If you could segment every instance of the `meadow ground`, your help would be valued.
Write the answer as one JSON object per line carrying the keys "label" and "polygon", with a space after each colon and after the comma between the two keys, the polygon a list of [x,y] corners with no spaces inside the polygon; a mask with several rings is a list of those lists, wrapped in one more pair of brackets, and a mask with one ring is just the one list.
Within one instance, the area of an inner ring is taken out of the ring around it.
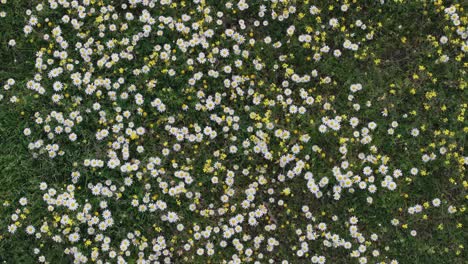
{"label": "meadow ground", "polygon": [[0,0],[0,261],[10,263],[222,263],[466,263],[466,207],[468,183],[465,176],[468,159],[465,149],[468,127],[464,116],[467,107],[466,78],[468,42],[468,20],[465,1],[388,0],[384,1],[278,1],[64,0]]}

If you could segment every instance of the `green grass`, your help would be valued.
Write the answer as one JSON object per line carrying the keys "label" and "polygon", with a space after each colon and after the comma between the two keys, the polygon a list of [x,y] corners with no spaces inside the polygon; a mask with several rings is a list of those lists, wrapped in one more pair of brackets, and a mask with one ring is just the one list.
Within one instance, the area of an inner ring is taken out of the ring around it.
{"label": "green grass", "polygon": [[[219,79],[207,78],[192,88],[186,84],[196,71],[207,71],[220,65],[198,65],[191,69],[185,62],[204,50],[198,47],[186,53],[177,48],[177,60],[172,64],[159,60],[147,75],[134,76],[131,71],[147,63],[155,45],[173,42],[182,35],[165,29],[163,38],[155,34],[136,45],[134,61],[119,61],[112,70],[96,68],[93,76],[105,76],[113,80],[123,76],[127,84],[133,83],[145,97],[144,110],[148,114],[139,116],[136,103],[118,99],[115,103],[134,114],[129,120],[147,128],[147,134],[136,138],[124,134],[129,141],[132,158],[147,164],[151,156],[161,156],[161,164],[169,173],[156,180],[145,171],[142,177],[107,168],[93,169],[83,166],[83,159],[99,158],[106,160],[107,143],[117,139],[96,140],[95,132],[109,125],[98,121],[98,114],[84,114],[84,120],[74,128],[80,139],[72,143],[63,135],[48,141],[42,127],[34,122],[35,112],[45,116],[53,110],[68,113],[77,110],[83,113],[98,100],[110,120],[116,121],[114,106],[108,97],[87,96],[64,78],[60,80],[70,86],[63,92],[70,95],[57,105],[50,101],[52,81],[44,81],[49,90],[46,96],[36,96],[24,86],[34,77],[35,53],[42,48],[54,50],[40,37],[54,29],[45,23],[29,37],[23,36],[22,28],[27,20],[26,9],[33,9],[39,1],[10,0],[0,7],[8,16],[0,19],[0,87],[11,77],[17,82],[12,89],[0,91],[4,98],[0,103],[0,261],[7,263],[35,263],[41,254],[51,263],[73,263],[73,256],[64,254],[65,248],[75,246],[89,257],[93,248],[102,246],[92,235],[81,237],[93,243],[54,243],[50,234],[62,234],[66,229],[79,228],[83,236],[88,225],[79,223],[74,212],[56,205],[53,213],[48,212],[39,183],[45,182],[59,193],[66,191],[67,185],[75,185],[74,195],[80,204],[89,202],[93,207],[91,214],[104,211],[96,209],[102,199],[108,202],[115,224],[104,233],[112,239],[112,247],[118,251],[119,242],[137,229],[150,244],[155,237],[165,235],[174,263],[221,263],[240,252],[231,244],[221,249],[222,232],[209,238],[217,250],[213,256],[197,255],[194,248],[205,245],[208,240],[202,240],[188,251],[183,250],[184,244],[193,239],[193,233],[185,232],[196,224],[202,227],[220,225],[241,211],[248,220],[247,210],[241,208],[245,190],[262,175],[269,182],[257,188],[254,204],[267,206],[268,212],[256,228],[244,224],[242,231],[254,237],[261,234],[277,238],[283,245],[270,252],[263,246],[253,254],[252,260],[297,263],[308,263],[314,254],[326,256],[328,263],[358,263],[357,258],[350,258],[350,250],[323,246],[322,240],[309,241],[309,258],[299,257],[295,253],[300,247],[298,228],[305,232],[307,224],[326,223],[331,232],[353,242],[353,251],[360,244],[349,235],[349,216],[359,217],[358,229],[366,238],[368,263],[385,262],[396,259],[401,263],[466,263],[466,189],[466,134],[468,130],[464,115],[467,106],[466,79],[467,61],[461,47],[464,40],[456,33],[457,28],[444,15],[444,8],[456,4],[461,26],[466,29],[468,21],[463,1],[444,1],[442,6],[436,1],[387,1],[383,6],[376,1],[353,2],[345,16],[339,9],[342,1],[310,1],[322,9],[320,16],[327,26],[329,18],[339,18],[346,31],[322,29],[303,1],[288,1],[306,15],[302,19],[295,14],[287,23],[271,20],[268,28],[248,25],[245,36],[252,32],[257,44],[244,48],[265,64],[266,70],[255,71],[251,58],[244,61],[240,74],[255,74],[253,91],[269,100],[276,100],[289,67],[302,76],[316,69],[321,79],[328,75],[333,81],[327,84],[317,80],[305,85],[292,83],[294,103],[302,102],[297,89],[305,88],[316,100],[305,115],[292,115],[277,102],[276,106],[254,105],[245,85],[243,97],[234,89],[224,87],[222,80],[231,76],[222,72]],[[399,168],[404,175],[395,180],[398,186],[394,192],[380,186],[382,175],[375,173],[378,192],[374,195],[355,186],[354,194],[344,190],[339,201],[328,195],[336,181],[331,169],[344,161],[338,149],[346,140],[348,149],[347,160],[354,172],[362,174],[362,169],[371,163],[362,164],[358,153],[375,154],[380,159],[371,169],[377,170],[382,157],[387,156],[389,173]],[[325,195],[318,200],[307,188],[303,174],[281,182],[276,177],[295,166],[280,167],[277,160],[297,143],[304,147],[297,157],[304,160],[309,156],[308,167],[318,182],[325,175],[331,182],[323,191]],[[178,142],[164,128],[171,116],[175,119],[173,126],[187,126],[192,134],[194,124],[214,127],[218,132],[218,138],[197,143],[182,142],[182,151],[162,158],[162,148]],[[210,115],[229,116],[220,106],[212,112],[195,111],[198,90],[208,95],[223,94],[222,105],[229,107],[239,116],[239,130],[225,133],[238,138],[235,142],[224,138],[221,126],[210,121]],[[141,202],[146,192],[166,202],[169,209],[178,213],[186,230],[178,232],[175,225],[161,220],[160,213],[141,213],[129,204],[136,196]],[[290,24],[296,25],[296,32],[305,33],[309,25],[327,36],[310,44],[319,47],[324,44],[344,52],[339,59],[329,54],[316,63],[311,58],[315,52],[297,41],[297,33],[290,39],[284,35]],[[259,154],[243,155],[242,141],[253,138],[247,128],[262,123],[264,132],[267,122],[274,122],[275,128],[269,132],[268,147],[274,154],[275,161],[268,161]],[[157,187],[160,180],[174,184],[183,180],[172,177],[174,161],[191,173],[196,181],[186,189],[202,196],[198,200],[179,195],[170,197]],[[214,209],[226,207],[219,199],[227,186],[211,184],[211,178],[216,175],[223,184],[227,170],[238,165],[233,195],[226,208],[237,204],[236,210],[228,211],[225,216],[202,216],[199,212],[213,204]],[[261,3],[253,1],[247,11],[232,13],[217,1],[206,1],[206,6],[225,12],[222,23],[233,27],[239,18],[253,24]],[[135,183],[119,193],[119,198],[104,198],[92,195],[87,184],[110,181],[120,187],[128,175]],[[53,159],[28,149],[28,144],[40,138],[49,143],[57,143],[66,153]],[[340,131],[323,134],[318,131],[322,116],[340,116],[344,119]],[[377,123],[370,145],[359,144],[352,134],[371,121]],[[194,3],[187,3],[187,7],[154,9],[152,15],[178,16],[193,9]],[[232,47],[236,42],[221,35],[225,27],[203,24],[217,30],[212,42],[221,47]],[[49,224],[51,233],[37,239],[25,233],[24,229],[31,224],[38,230],[45,221]],[[58,21],[66,11],[45,8],[43,13],[34,12],[39,17]],[[341,48],[345,38],[362,39],[359,51],[354,53]],[[140,29],[134,20],[125,33],[109,33],[102,41],[131,35]],[[96,15],[87,17],[82,30],[97,37]],[[17,233],[11,235],[7,229],[13,222],[11,216],[21,207]],[[167,105],[167,112],[160,113],[151,107],[149,102],[157,97]],[[71,44],[80,41],[70,26],[64,26],[63,33]],[[284,141],[272,136],[277,128],[290,130],[291,138]],[[361,83],[363,90],[356,93],[353,101],[348,100],[349,85]],[[284,44],[276,50],[261,41],[267,36]],[[74,222],[68,226],[53,225],[66,214],[72,216]],[[133,246],[125,260],[136,264],[139,249]],[[303,205],[308,205],[316,221],[307,220],[301,210]],[[420,214],[408,214],[408,208],[417,204],[426,207]],[[367,25],[367,30],[357,30],[350,26],[357,18]],[[346,125],[354,115],[361,121],[358,129]],[[437,159],[426,163],[421,160],[423,154],[436,153]],[[79,171],[82,175],[76,185],[71,182],[71,171]],[[209,172],[207,160],[220,163],[220,169]],[[266,232],[263,227],[274,222],[279,228],[274,232]],[[312,139],[307,143],[301,143],[298,136],[307,132]],[[436,63],[442,53],[451,57],[448,63]],[[435,44],[443,34],[449,37],[447,45]],[[179,73],[176,78],[169,77],[164,71],[173,68]],[[399,122],[393,136],[388,133],[392,121]],[[228,153],[230,143],[240,148],[237,154]],[[87,64],[79,63],[76,71],[89,71]],[[27,197],[28,204],[25,208],[18,204],[21,197]],[[443,201],[439,208],[430,203],[436,197]],[[156,88],[147,88],[150,79],[158,80]],[[23,135],[24,128],[31,128],[33,133],[30,138]],[[412,128],[418,128],[421,134],[416,137],[410,135]],[[145,153],[136,154],[137,144],[145,147]],[[75,104],[73,96],[83,96],[82,104]],[[202,20],[203,14],[193,12],[194,21]],[[16,39],[17,44],[14,48],[6,45],[10,39]],[[374,32],[373,41],[364,40],[368,32]],[[188,210],[191,203],[197,204],[197,213]],[[132,12],[139,15],[144,8],[138,5]],[[373,232],[379,236],[377,242],[368,239]],[[455,206],[458,211],[449,215],[448,206]],[[8,102],[13,95],[21,100],[17,103]],[[379,250],[380,256],[370,257],[373,249]],[[354,102],[362,105],[359,112],[353,109]],[[79,53],[70,50],[70,57],[79,58]],[[283,3],[274,7],[265,2],[268,7],[282,10]],[[410,175],[411,168],[418,168],[418,175]],[[242,177],[241,169],[248,169],[250,174]],[[332,105],[328,112],[322,106],[327,102]],[[400,223],[397,227],[390,223],[395,217]],[[147,192],[144,184],[151,184],[153,189]],[[279,55],[286,55],[284,62],[278,62]],[[40,255],[33,254],[33,248],[40,248]],[[439,150],[442,146],[448,150],[443,156]],[[185,112],[180,109],[185,104],[191,108]],[[320,153],[313,150],[312,145],[321,147]],[[285,202],[284,207],[277,204],[279,198]],[[417,236],[410,235],[411,230],[417,230]],[[249,240],[243,246],[254,247]],[[367,202],[368,196],[373,198],[372,205]],[[368,148],[376,145],[375,153]],[[103,1],[117,5],[118,1]],[[117,9],[121,15],[128,11]],[[251,117],[254,112],[261,118]],[[272,70],[276,63],[280,69]]]}

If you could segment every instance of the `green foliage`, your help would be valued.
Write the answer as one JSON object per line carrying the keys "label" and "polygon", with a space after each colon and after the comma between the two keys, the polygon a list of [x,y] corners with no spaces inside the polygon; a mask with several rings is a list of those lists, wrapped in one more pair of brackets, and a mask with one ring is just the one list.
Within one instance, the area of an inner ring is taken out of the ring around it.
{"label": "green foliage", "polygon": [[0,261],[7,263],[78,263],[102,261],[136,263],[144,259],[183,263],[300,263],[353,263],[466,263],[466,167],[468,159],[465,150],[468,127],[465,120],[468,19],[463,1],[250,1],[245,9],[244,2],[204,1],[113,1],[107,0],[51,1],[0,0],[0,219]]}

